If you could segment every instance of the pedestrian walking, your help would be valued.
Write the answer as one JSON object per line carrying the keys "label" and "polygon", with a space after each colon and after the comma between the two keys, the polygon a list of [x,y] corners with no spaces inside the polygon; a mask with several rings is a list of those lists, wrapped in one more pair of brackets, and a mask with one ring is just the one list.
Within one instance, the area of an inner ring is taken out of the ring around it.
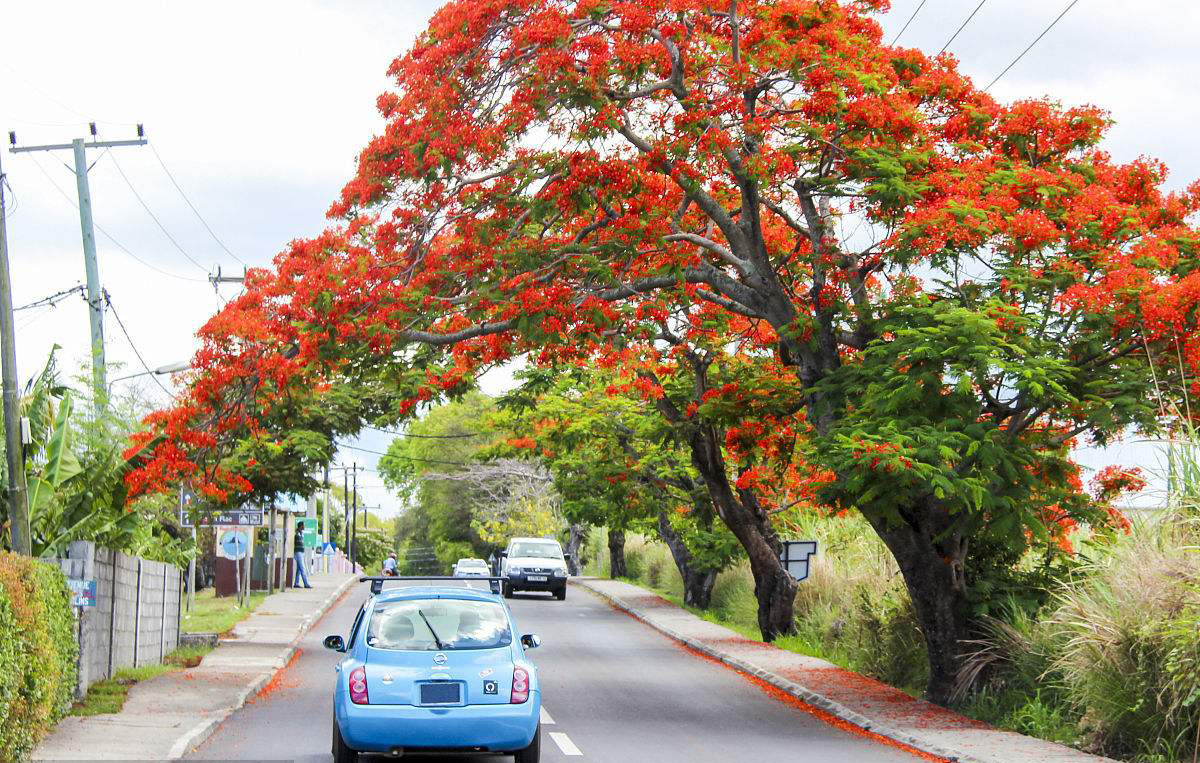
{"label": "pedestrian walking", "polygon": [[312,589],[305,565],[305,549],[302,524],[298,519],[295,523],[294,546],[294,561],[295,571],[293,577],[293,588],[301,587],[299,584],[302,578],[304,588]]}

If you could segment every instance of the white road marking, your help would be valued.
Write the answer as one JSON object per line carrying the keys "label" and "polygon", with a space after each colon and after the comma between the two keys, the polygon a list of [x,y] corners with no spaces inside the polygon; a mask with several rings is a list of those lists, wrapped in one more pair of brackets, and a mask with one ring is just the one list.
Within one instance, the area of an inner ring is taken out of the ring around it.
{"label": "white road marking", "polygon": [[554,725],[555,722],[544,706],[541,706],[540,711],[540,720],[543,725]]}
{"label": "white road marking", "polygon": [[550,732],[549,735],[565,756],[582,756],[583,754],[577,746],[572,741],[566,733],[560,732]]}

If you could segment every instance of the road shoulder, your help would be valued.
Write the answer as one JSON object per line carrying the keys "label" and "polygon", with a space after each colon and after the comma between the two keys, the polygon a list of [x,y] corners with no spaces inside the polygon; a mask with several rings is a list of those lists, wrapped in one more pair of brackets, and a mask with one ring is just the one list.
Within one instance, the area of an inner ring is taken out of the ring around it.
{"label": "road shoulder", "polygon": [[625,582],[595,578],[575,578],[570,582],[607,600],[612,605],[689,648],[782,691],[828,715],[836,725],[845,724],[930,755],[962,763],[1115,763],[1107,759],[1043,740],[999,730],[908,695],[881,682],[841,668],[826,661],[789,652],[761,642],[752,641],[727,628],[702,619],[650,591]]}
{"label": "road shoulder", "polygon": [[256,611],[232,629],[231,638],[225,639],[195,668],[169,673],[132,686],[122,712],[115,714],[64,718],[33,753],[32,760],[175,760],[204,741],[224,719],[258,693],[295,655],[298,641],[346,591],[357,577],[349,574],[313,575],[313,589],[291,589],[265,598]]}

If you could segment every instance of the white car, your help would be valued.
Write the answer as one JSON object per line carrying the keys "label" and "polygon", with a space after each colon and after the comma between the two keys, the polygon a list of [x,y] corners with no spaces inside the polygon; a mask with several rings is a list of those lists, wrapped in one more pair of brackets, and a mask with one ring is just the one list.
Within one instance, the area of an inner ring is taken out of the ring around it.
{"label": "white car", "polygon": [[462,558],[454,565],[453,574],[454,577],[474,578],[489,577],[491,573],[490,569],[484,560],[475,558]]}
{"label": "white car", "polygon": [[511,598],[515,591],[526,590],[549,591],[559,600],[565,599],[568,573],[566,557],[560,544],[553,538],[511,538],[509,545],[501,555],[502,590],[506,598]]}

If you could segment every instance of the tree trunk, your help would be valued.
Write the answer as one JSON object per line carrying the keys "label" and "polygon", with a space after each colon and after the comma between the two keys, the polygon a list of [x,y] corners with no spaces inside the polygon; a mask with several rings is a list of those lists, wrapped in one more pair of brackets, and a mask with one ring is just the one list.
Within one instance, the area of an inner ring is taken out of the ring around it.
{"label": "tree trunk", "polygon": [[931,502],[903,514],[907,521],[889,524],[878,518],[867,517],[897,560],[926,643],[930,672],[925,699],[940,705],[949,704],[963,656],[963,640],[967,637],[968,613],[963,562],[967,543],[957,533],[945,531],[951,519]]}
{"label": "tree trunk", "polygon": [[623,578],[628,576],[624,550],[625,542],[625,534],[624,530],[609,528],[607,539],[610,558],[610,579]]}
{"label": "tree trunk", "polygon": [[782,545],[771,524],[769,515],[759,503],[753,490],[736,490],[730,485],[722,450],[723,440],[711,426],[696,427],[690,439],[693,462],[701,476],[722,520],[738,540],[747,554],[755,584],[755,595],[758,606],[758,621],[763,640],[769,642],[795,632],[794,605],[797,584],[780,561]]}
{"label": "tree trunk", "polygon": [[580,563],[580,551],[586,532],[586,525],[579,523],[571,523],[569,527],[569,533],[566,551],[568,558],[567,562],[569,573],[573,576],[578,576],[581,570]]}
{"label": "tree trunk", "polygon": [[683,582],[684,604],[706,610],[710,604],[712,591],[717,575],[717,570],[698,570],[693,563],[693,557],[679,533],[671,525],[666,511],[659,511],[657,524],[659,535],[670,551]]}

